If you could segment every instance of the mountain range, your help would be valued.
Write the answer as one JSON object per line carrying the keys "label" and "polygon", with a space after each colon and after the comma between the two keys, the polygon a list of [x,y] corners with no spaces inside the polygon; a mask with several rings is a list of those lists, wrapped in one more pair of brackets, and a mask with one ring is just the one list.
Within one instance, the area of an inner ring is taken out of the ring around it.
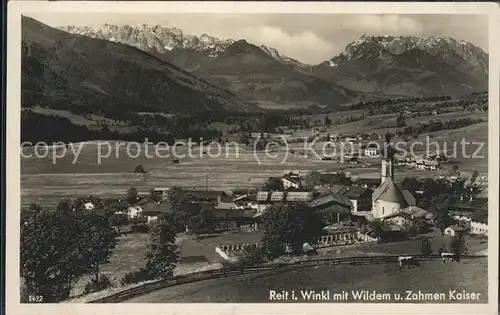
{"label": "mountain range", "polygon": [[[252,44],[243,39],[222,39],[206,34],[198,36],[184,34],[180,29],[146,25],[136,26],[121,26],[105,24],[101,27],[77,26],[63,26],[55,29],[23,16],[23,47],[31,47],[31,54],[23,53],[23,91],[35,100],[42,93],[46,98],[61,99],[67,93],[76,93],[88,103],[97,98],[98,103],[119,102],[133,106],[138,103],[146,109],[175,112],[209,109],[256,110],[253,104],[272,103],[326,106],[332,108],[343,104],[379,98],[432,96],[443,95],[456,96],[472,92],[486,91],[488,87],[488,54],[473,44],[447,37],[364,36],[347,45],[342,53],[316,65],[309,65],[287,56],[270,47]],[[44,67],[45,72],[35,71],[37,67]],[[42,51],[33,56],[34,47]]]}
{"label": "mountain range", "polygon": [[[438,94],[453,96],[476,91],[483,91],[487,89],[488,75],[488,55],[480,48],[464,41],[459,41],[449,37],[379,36],[363,36],[345,47],[344,52],[318,65],[309,65],[279,53],[276,49],[231,39],[221,39],[205,34],[198,36],[184,34],[180,29],[146,25],[136,26],[119,26],[106,24],[101,28],[66,26],[60,28],[72,33],[124,43],[147,51],[164,55],[166,59],[182,68],[192,71],[217,84],[222,85],[245,97],[273,101],[312,101],[316,103],[329,103],[342,102],[346,97],[352,99],[367,97],[366,93],[391,96],[432,96]],[[310,81],[320,85],[319,81],[311,79],[311,75],[333,86],[333,91],[326,93],[326,98],[338,93],[337,98],[326,100],[317,90],[304,83]],[[228,49],[233,50],[235,42],[239,42],[239,58],[233,58],[232,64],[224,58],[231,54],[224,54]],[[278,67],[277,62],[288,67],[288,71],[282,71],[279,75],[289,75],[285,81],[277,79],[273,67]],[[213,70],[222,63],[233,66],[229,71]],[[270,59],[263,56],[262,51],[276,61],[267,71],[264,66],[271,63]],[[253,68],[252,76],[248,76],[249,67]],[[277,85],[281,84],[279,92],[274,91]],[[241,88],[241,84],[247,84],[248,88]],[[295,72],[308,75],[297,75]]]}
{"label": "mountain range", "polygon": [[28,17],[22,17],[22,106],[45,105],[57,109],[70,109],[76,112],[101,114],[105,116],[116,116],[117,113],[129,111],[191,112],[206,110],[219,110],[223,109],[243,111],[258,109],[242,101],[232,93],[216,86],[158,57],[131,46],[69,33],[50,27]]}

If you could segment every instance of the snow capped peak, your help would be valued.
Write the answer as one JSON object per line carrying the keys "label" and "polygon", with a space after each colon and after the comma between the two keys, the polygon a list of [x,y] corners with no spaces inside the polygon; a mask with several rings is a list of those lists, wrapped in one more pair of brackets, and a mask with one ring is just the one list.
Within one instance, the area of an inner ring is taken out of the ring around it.
{"label": "snow capped peak", "polygon": [[359,39],[350,43],[346,46],[345,50],[339,57],[350,59],[369,54],[375,57],[380,56],[385,53],[399,55],[411,50],[416,49],[424,51],[433,56],[441,55],[445,58],[452,57],[450,53],[458,54],[459,56],[472,63],[477,63],[477,58],[487,60],[487,54],[480,48],[468,42],[461,40],[460,41],[450,37],[445,37],[429,36],[425,37],[409,36],[391,36],[387,35],[381,36],[371,36],[363,34]]}
{"label": "snow capped peak", "polygon": [[[71,26],[73,25],[59,27],[59,29],[70,33],[82,35],[89,37],[103,39],[125,44],[136,47],[143,50],[153,50],[159,52],[164,52],[171,51],[175,49],[189,49],[206,52],[210,58],[216,57],[230,46],[238,42],[247,43],[244,39],[237,41],[230,39],[221,39],[205,33],[198,36],[184,34],[179,28],[173,27],[164,27],[160,25],[151,26],[144,24],[137,26],[126,25],[122,26],[113,25],[106,23],[101,27],[94,28],[89,26]],[[292,58],[280,54],[277,49],[263,45],[259,47],[267,54],[281,63],[298,67],[307,68],[311,67]]]}
{"label": "snow capped peak", "polygon": [[260,48],[269,55],[278,60],[282,60],[281,56],[280,55],[276,49],[272,47],[264,46],[266,45],[261,45]]}
{"label": "snow capped peak", "polygon": [[224,40],[205,34],[199,36],[189,35],[184,35],[181,29],[174,27],[170,28],[159,25],[151,26],[144,24],[137,26],[131,26],[127,25],[121,26],[112,25],[105,23],[102,27],[94,28],[87,26],[67,26],[59,27],[59,29],[75,34],[84,35],[89,37],[110,40],[133,46],[143,50],[154,49],[160,52],[176,49],[192,49],[200,51],[207,51],[214,55],[223,51],[232,44],[235,40]]}
{"label": "snow capped peak", "polygon": [[293,66],[301,68],[310,68],[311,66],[312,65],[305,64],[293,58],[283,55],[280,54],[277,49],[263,45],[259,46],[264,52],[283,64],[291,66]]}
{"label": "snow capped peak", "polygon": [[[410,36],[392,36],[388,35],[380,36],[371,36],[363,34],[360,38],[348,44],[343,52],[337,56],[323,63],[323,66],[330,67],[344,67],[342,66],[352,67],[356,60],[370,60],[370,62],[379,62],[382,64],[391,64],[396,56],[404,56],[407,52],[418,50],[439,61],[445,63],[458,70],[473,76],[477,76],[481,81],[488,72],[488,55],[481,48],[474,45],[469,42],[448,37],[428,36],[424,37]],[[412,59],[411,55],[407,55]]]}

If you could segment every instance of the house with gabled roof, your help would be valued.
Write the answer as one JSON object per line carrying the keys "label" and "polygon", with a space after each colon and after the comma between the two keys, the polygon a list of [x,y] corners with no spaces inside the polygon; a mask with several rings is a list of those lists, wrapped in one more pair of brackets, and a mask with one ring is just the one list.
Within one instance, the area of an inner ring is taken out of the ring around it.
{"label": "house with gabled roof", "polygon": [[367,211],[371,210],[371,205],[373,190],[369,188],[367,188],[352,186],[353,187],[348,187],[342,192],[343,196],[347,197],[351,201],[352,207],[352,212],[355,213],[361,211]]}
{"label": "house with gabled roof", "polygon": [[308,205],[309,208],[322,211],[336,214],[337,218],[337,222],[340,222],[342,217],[350,217],[352,210],[352,204],[350,200],[346,197],[341,194],[336,194],[330,193],[330,194],[317,198],[309,202]]}
{"label": "house with gabled roof", "polygon": [[379,178],[367,178],[359,177],[354,184],[356,186],[367,188],[375,188],[379,187],[381,183],[381,179]]}
{"label": "house with gabled roof", "polygon": [[171,208],[169,203],[168,202],[164,202],[158,201],[160,202],[148,202],[143,205],[142,206],[142,211],[141,215],[147,218],[147,222],[150,223],[157,220],[160,216],[161,216],[168,213],[172,213],[172,208]]}
{"label": "house with gabled roof", "polygon": [[283,186],[285,190],[291,188],[293,188],[298,189],[302,187],[302,181],[301,177],[292,173],[288,174],[285,174],[281,179]]}

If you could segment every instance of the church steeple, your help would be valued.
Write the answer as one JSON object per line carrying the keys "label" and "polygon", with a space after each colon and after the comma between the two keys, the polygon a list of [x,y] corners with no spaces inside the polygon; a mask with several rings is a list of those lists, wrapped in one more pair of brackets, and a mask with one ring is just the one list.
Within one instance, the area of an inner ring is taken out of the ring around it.
{"label": "church steeple", "polygon": [[392,146],[390,142],[390,138],[388,139],[386,135],[386,140],[389,140],[385,143],[384,149],[382,153],[381,172],[381,181],[382,183],[388,178],[394,179],[394,158],[396,151]]}
{"label": "church steeple", "polygon": [[394,168],[393,159],[385,157],[383,159],[382,157],[381,172],[381,183],[383,183],[387,178],[394,179]]}

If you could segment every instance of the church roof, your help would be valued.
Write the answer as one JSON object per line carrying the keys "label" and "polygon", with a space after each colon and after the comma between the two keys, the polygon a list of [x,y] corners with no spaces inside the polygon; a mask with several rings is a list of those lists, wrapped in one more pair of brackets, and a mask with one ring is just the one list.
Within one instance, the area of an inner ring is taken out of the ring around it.
{"label": "church roof", "polygon": [[414,197],[411,193],[410,191],[406,190],[401,190],[401,192],[409,207],[410,206],[416,206],[416,201]]}
{"label": "church roof", "polygon": [[399,203],[402,208],[409,206],[408,202],[403,194],[400,189],[399,189],[391,178],[388,178],[377,188],[373,194],[374,201],[381,200],[391,202]]}

